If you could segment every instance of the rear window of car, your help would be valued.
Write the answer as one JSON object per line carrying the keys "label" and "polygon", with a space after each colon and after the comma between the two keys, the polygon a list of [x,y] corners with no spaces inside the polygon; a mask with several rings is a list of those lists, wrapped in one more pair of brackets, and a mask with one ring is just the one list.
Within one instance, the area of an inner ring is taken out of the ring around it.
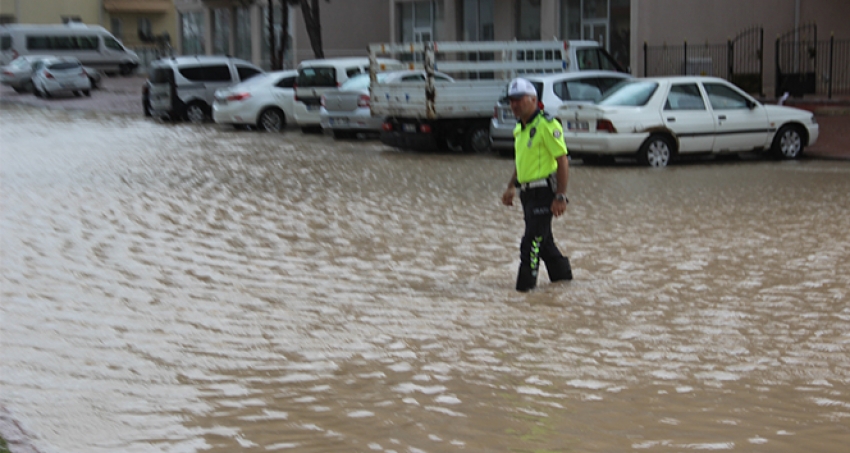
{"label": "rear window of car", "polygon": [[240,80],[243,81],[247,80],[261,73],[262,71],[258,69],[252,67],[244,66],[237,66],[236,67],[238,75]]}
{"label": "rear window of car", "polygon": [[149,78],[150,82],[155,84],[170,83],[173,79],[173,72],[171,68],[155,68],[150,71]]}
{"label": "rear window of car", "polygon": [[647,81],[636,81],[632,82],[624,82],[615,86],[603,96],[598,103],[599,105],[622,106],[642,106],[646,104],[658,88],[658,83]]}
{"label": "rear window of car", "polygon": [[286,76],[281,79],[281,80],[277,82],[276,86],[279,88],[293,88],[295,83],[296,77],[294,76]]}
{"label": "rear window of car", "polygon": [[332,67],[307,67],[299,69],[297,79],[297,87],[336,87],[336,70]]}
{"label": "rear window of car", "polygon": [[[361,74],[355,76],[351,78],[346,81],[341,85],[340,90],[345,91],[352,91],[368,89],[370,85],[370,74]],[[384,77],[380,77],[384,74],[378,74],[378,78],[379,84]]]}
{"label": "rear window of car", "polygon": [[53,70],[68,70],[82,67],[81,64],[77,62],[60,62],[49,65],[48,69]]}
{"label": "rear window of car", "polygon": [[2,35],[4,36],[0,36],[0,50],[1,50],[5,51],[10,49],[12,45],[12,40],[10,35]]}
{"label": "rear window of car", "polygon": [[179,71],[182,76],[191,81],[202,82],[226,82],[231,81],[231,76],[229,68],[227,65],[210,65],[206,66],[197,66],[180,68]]}

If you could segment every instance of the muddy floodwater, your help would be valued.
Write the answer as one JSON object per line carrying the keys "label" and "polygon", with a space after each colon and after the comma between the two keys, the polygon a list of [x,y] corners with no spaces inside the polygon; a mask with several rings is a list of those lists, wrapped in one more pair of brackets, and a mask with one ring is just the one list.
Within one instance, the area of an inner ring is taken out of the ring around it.
{"label": "muddy floodwater", "polygon": [[513,161],[491,157],[397,152],[373,140],[337,142],[321,135],[243,133],[221,127],[163,124],[138,118],[5,107],[0,112],[0,288],[0,401],[42,453],[339,452],[677,452],[699,450],[782,453],[847,451],[850,440],[850,163],[818,160],[784,162],[752,158],[679,164],[659,171],[631,165],[571,167],[568,214],[554,223],[556,241],[573,262],[575,281],[551,284],[543,271],[538,289],[524,295],[513,290],[522,224],[520,209],[501,206],[499,197],[511,173]]}

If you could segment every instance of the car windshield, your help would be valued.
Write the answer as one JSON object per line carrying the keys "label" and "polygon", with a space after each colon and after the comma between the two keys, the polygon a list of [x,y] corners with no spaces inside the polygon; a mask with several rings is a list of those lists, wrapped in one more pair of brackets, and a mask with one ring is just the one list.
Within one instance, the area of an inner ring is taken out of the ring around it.
{"label": "car windshield", "polygon": [[62,62],[56,63],[50,65],[47,69],[54,70],[67,70],[79,68],[81,67],[81,64],[77,62]]}
{"label": "car windshield", "polygon": [[599,105],[618,106],[642,106],[647,103],[658,87],[658,83],[649,81],[629,81],[619,83],[606,92],[598,102]]}

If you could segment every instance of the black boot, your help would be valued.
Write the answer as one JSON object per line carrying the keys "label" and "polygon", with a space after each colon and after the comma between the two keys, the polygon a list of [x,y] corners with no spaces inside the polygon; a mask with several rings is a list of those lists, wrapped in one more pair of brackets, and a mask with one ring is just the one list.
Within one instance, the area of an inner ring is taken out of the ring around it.
{"label": "black boot", "polygon": [[573,278],[571,267],[568,257],[564,256],[563,258],[555,260],[555,262],[546,262],[547,269],[551,282],[554,282],[566,280],[572,280]]}

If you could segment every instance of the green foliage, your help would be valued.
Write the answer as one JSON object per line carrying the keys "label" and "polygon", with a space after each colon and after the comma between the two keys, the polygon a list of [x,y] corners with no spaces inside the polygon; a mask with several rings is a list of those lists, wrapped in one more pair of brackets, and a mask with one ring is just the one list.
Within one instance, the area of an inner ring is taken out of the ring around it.
{"label": "green foliage", "polygon": [[1,436],[0,439],[0,453],[10,453],[7,442]]}

